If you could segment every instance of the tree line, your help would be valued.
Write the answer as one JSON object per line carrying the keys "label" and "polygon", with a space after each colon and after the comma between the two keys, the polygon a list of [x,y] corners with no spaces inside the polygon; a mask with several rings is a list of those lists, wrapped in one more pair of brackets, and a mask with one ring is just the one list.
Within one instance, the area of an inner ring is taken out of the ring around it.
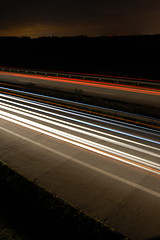
{"label": "tree line", "polygon": [[54,36],[50,37],[31,38],[29,37],[0,37],[1,54],[0,55],[0,65],[3,66],[46,70],[90,73],[114,75],[133,77],[141,77],[159,79],[160,77],[160,71],[159,67],[160,63],[160,35],[144,35],[142,36],[111,36],[93,37],[81,36],[59,37]]}

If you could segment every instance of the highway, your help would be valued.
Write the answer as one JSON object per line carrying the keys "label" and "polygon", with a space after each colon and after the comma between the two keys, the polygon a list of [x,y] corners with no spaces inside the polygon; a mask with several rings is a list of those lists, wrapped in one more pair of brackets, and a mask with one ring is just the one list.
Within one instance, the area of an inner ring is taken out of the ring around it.
{"label": "highway", "polygon": [[86,80],[80,79],[69,78],[61,77],[45,76],[24,74],[4,72],[0,72],[0,81],[7,83],[15,83],[25,85],[29,84],[33,84],[33,86],[38,87],[44,88],[52,90],[53,89],[72,92],[76,90],[82,90],[85,95],[99,97],[123,102],[136,103],[140,105],[150,106],[160,108],[160,89],[146,88],[142,87],[125,85],[113,83],[100,82],[84,79]]}
{"label": "highway", "polygon": [[132,239],[145,239],[160,236],[159,220],[160,215],[160,131],[139,126],[129,123],[104,118],[99,116],[70,109],[38,101],[33,94],[33,98],[29,100],[24,97],[10,95],[1,91],[0,96],[0,132],[1,160],[5,162],[22,174],[36,182],[82,210],[106,223]]}

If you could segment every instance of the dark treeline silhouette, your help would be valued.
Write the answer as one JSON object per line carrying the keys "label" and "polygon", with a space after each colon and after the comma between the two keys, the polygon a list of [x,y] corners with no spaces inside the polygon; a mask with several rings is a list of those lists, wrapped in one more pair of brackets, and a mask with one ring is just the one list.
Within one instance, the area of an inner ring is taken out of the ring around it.
{"label": "dark treeline silhouette", "polygon": [[65,37],[43,37],[32,39],[28,37],[24,37],[20,38],[16,37],[0,37],[0,44],[1,48],[0,55],[0,66],[37,69],[56,71],[78,72],[91,73],[116,75],[134,77],[140,77],[160,79],[160,35],[147,35],[145,36],[125,36],[89,37],[85,36]]}

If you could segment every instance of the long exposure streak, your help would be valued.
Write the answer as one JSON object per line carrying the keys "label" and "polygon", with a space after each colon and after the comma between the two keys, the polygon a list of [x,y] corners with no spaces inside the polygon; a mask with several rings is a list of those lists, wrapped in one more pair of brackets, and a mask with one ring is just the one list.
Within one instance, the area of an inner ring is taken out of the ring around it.
{"label": "long exposure streak", "polygon": [[47,77],[36,75],[29,75],[23,74],[11,73],[1,72],[1,74],[15,76],[25,78],[31,78],[35,80],[36,82],[36,79],[42,80],[53,81],[68,83],[90,86],[95,87],[106,88],[110,89],[121,90],[131,92],[147,94],[152,95],[160,96],[160,90],[154,89],[145,88],[132,86],[122,85],[113,83],[109,83],[94,81],[86,80],[74,79],[58,77]]}
{"label": "long exposure streak", "polygon": [[133,125],[125,125],[121,123],[119,125],[119,130],[117,130],[118,126],[118,122],[111,121],[111,122],[101,118],[96,118],[95,116],[74,111],[73,110],[69,111],[64,108],[60,108],[47,104],[39,103],[38,101],[28,100],[3,94],[1,94],[1,113],[0,117],[3,119],[30,129],[40,132],[49,136],[96,153],[104,156],[109,161],[112,159],[149,171],[153,173],[160,174],[160,147],[159,149],[160,142],[158,141],[159,133],[155,131],[150,133],[147,129],[138,127],[138,129]]}

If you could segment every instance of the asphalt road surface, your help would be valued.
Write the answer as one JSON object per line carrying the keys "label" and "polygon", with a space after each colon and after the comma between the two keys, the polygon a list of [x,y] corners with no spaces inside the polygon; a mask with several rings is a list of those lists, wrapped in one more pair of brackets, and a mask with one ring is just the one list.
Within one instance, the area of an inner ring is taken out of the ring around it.
{"label": "asphalt road surface", "polygon": [[110,83],[97,82],[95,81],[69,78],[55,77],[32,75],[3,72],[0,72],[0,81],[21,84],[33,84],[37,87],[52,89],[62,90],[67,91],[74,91],[75,89],[82,90],[84,94],[93,96],[97,96],[102,97],[113,100],[139,104],[141,105],[152,106],[160,108],[160,89],[153,89],[141,87],[125,85]]}
{"label": "asphalt road surface", "polygon": [[112,120],[59,107],[40,102],[36,100],[28,100],[24,98],[1,93],[0,96],[0,159],[12,167],[25,176],[35,181],[42,186],[51,191],[82,210],[106,223],[132,239],[144,239],[156,237],[160,237],[160,227],[159,223],[160,215],[160,133],[159,131]]}

